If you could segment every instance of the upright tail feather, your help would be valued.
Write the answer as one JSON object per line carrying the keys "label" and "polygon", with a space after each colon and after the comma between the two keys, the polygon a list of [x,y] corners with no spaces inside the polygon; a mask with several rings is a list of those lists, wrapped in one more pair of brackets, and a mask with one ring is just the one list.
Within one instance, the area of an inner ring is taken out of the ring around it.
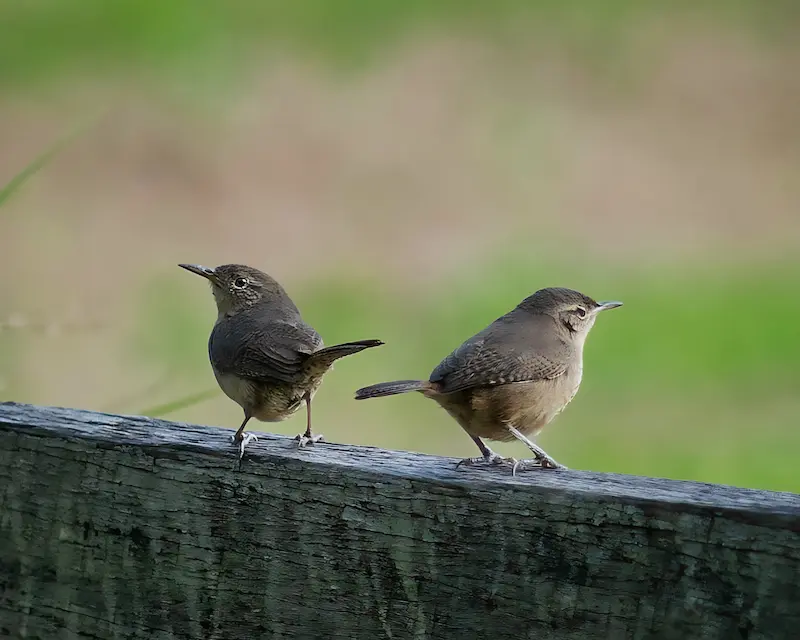
{"label": "upright tail feather", "polygon": [[315,366],[327,368],[336,360],[359,352],[366,349],[383,345],[383,341],[372,339],[345,343],[326,347],[312,354],[310,358]]}
{"label": "upright tail feather", "polygon": [[401,380],[399,381],[385,382],[358,389],[355,396],[356,400],[387,396],[405,393],[415,391],[422,391],[428,387],[429,382],[421,380]]}

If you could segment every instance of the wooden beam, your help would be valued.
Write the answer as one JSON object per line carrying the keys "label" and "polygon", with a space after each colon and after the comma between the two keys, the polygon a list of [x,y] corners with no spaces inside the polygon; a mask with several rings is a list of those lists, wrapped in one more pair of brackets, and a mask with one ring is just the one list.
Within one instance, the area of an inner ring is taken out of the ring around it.
{"label": "wooden beam", "polygon": [[228,430],[135,417],[7,403],[0,405],[0,636],[39,638],[368,638],[567,638],[786,639],[800,637],[800,496],[688,482],[574,471],[529,471],[513,479],[507,470],[455,469],[455,460],[405,452],[324,443],[298,452],[292,439],[266,434],[250,445],[240,469]]}

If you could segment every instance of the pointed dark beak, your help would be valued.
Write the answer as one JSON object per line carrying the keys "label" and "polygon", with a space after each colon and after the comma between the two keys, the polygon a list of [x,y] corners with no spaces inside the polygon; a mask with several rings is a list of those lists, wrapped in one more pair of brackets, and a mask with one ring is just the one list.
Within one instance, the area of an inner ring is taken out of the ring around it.
{"label": "pointed dark beak", "polygon": [[179,266],[193,273],[201,276],[213,282],[217,282],[216,274],[214,269],[200,265],[194,264],[179,264]]}
{"label": "pointed dark beak", "polygon": [[623,306],[623,303],[619,301],[607,301],[598,303],[597,312],[612,309]]}

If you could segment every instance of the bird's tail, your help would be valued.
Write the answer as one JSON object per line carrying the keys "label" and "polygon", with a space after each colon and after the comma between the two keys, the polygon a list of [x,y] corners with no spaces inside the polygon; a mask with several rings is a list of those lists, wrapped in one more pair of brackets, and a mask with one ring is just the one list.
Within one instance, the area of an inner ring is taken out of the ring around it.
{"label": "bird's tail", "polygon": [[356,390],[355,399],[358,400],[400,394],[415,391],[422,391],[429,387],[429,382],[421,380],[402,380],[380,383]]}
{"label": "bird's tail", "polygon": [[310,358],[314,365],[322,368],[326,368],[333,364],[334,361],[346,356],[354,354],[366,349],[384,345],[382,341],[373,339],[345,343],[326,347],[312,354]]}

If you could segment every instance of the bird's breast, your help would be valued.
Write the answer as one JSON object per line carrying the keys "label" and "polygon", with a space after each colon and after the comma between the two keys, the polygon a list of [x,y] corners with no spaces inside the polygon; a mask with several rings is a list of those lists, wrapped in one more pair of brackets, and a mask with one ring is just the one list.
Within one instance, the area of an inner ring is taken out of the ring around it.
{"label": "bird's breast", "polygon": [[576,394],[581,384],[583,372],[583,359],[581,353],[576,364],[568,369],[565,375],[567,386],[571,391],[568,402],[572,400]]}
{"label": "bird's breast", "polygon": [[304,396],[307,392],[313,397],[319,385],[311,387],[278,382],[273,383],[253,380],[226,373],[222,373],[214,369],[215,376],[220,387],[225,394],[242,407],[247,414],[258,420],[265,422],[277,422],[283,420],[296,412],[302,404]]}
{"label": "bird's breast", "polygon": [[242,407],[245,411],[249,411],[257,402],[257,392],[255,384],[251,381],[233,374],[220,372],[216,367],[212,367],[214,372],[215,377],[222,391],[231,399]]}

